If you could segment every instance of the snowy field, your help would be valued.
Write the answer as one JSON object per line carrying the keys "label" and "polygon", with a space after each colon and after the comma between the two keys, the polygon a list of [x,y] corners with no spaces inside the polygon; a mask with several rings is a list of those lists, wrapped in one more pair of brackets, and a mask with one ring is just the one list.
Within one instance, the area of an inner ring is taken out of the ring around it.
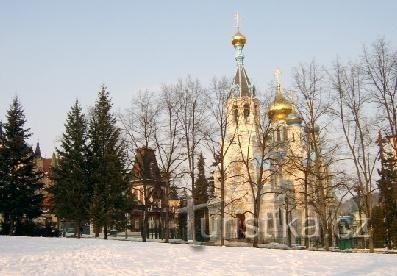
{"label": "snowy field", "polygon": [[234,247],[194,247],[184,244],[166,244],[151,242],[146,243],[125,241],[90,239],[46,238],[14,237],[0,236],[0,275],[147,275],[292,275],[397,275],[397,255],[354,253],[339,253],[265,249]]}

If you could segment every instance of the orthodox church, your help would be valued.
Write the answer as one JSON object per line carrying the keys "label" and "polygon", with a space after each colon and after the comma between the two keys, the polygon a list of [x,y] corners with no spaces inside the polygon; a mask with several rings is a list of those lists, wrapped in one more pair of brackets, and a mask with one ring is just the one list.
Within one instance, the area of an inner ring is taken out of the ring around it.
{"label": "orthodox church", "polygon": [[[255,88],[251,83],[245,68],[243,50],[247,40],[237,26],[237,31],[232,38],[231,42],[235,49],[236,69],[231,88],[230,95],[225,105],[228,116],[228,120],[225,141],[230,144],[226,145],[223,153],[225,166],[224,199],[224,236],[226,240],[242,240],[249,239],[253,229],[254,199],[258,187],[252,185],[251,179],[255,179],[259,173],[258,158],[263,158],[263,131],[268,131],[271,145],[265,154],[286,159],[286,155],[304,156],[302,141],[302,120],[297,114],[294,104],[284,96],[280,80],[280,72],[276,71],[276,82],[273,99],[266,110],[261,110],[261,103],[255,94]],[[259,228],[259,243],[276,242],[286,242],[288,232],[286,225],[294,224],[294,231],[289,231],[290,238],[293,243],[301,243],[302,221],[304,214],[302,200],[302,173],[298,171],[292,172],[288,165],[280,166],[271,161],[262,161],[264,170],[261,175],[263,187],[260,197]],[[219,170],[214,172],[215,198],[209,202],[210,224],[210,236],[213,241],[219,240],[220,234],[220,209],[221,191],[220,174]],[[265,130],[263,119],[260,114],[266,114],[268,123]]]}

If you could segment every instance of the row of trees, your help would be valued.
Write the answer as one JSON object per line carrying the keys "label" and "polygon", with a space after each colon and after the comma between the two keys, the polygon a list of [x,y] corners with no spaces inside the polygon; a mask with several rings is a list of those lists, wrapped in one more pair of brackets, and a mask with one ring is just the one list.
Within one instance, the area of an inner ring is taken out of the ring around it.
{"label": "row of trees", "polygon": [[[53,171],[54,185],[50,190],[54,194],[55,210],[58,216],[81,223],[90,220],[94,222],[96,233],[104,226],[106,235],[108,226],[126,223],[124,214],[130,210],[133,200],[129,192],[131,162],[137,148],[155,148],[161,173],[167,176],[167,198],[171,191],[170,186],[178,186],[179,194],[192,194],[196,204],[203,203],[210,195],[203,188],[203,159],[197,162],[200,152],[208,159],[218,173],[219,187],[221,198],[220,216],[222,221],[221,242],[223,244],[225,202],[224,197],[224,186],[231,169],[226,166],[225,157],[232,145],[232,141],[241,137],[229,137],[225,131],[233,122],[225,108],[225,104],[230,95],[230,81],[226,79],[214,79],[209,88],[203,87],[199,81],[189,77],[170,85],[163,85],[159,93],[142,92],[133,101],[130,109],[116,116],[112,113],[109,95],[104,86],[90,115],[85,117],[77,101],[73,106],[66,121],[65,130],[57,150],[57,163]],[[369,218],[369,246],[373,249],[373,220],[374,194],[385,189],[395,189],[394,167],[389,158],[379,168],[379,146],[378,131],[389,143],[394,153],[397,148],[397,113],[395,99],[397,88],[397,69],[396,52],[383,40],[378,40],[370,49],[364,48],[362,55],[355,61],[344,64],[338,60],[330,67],[320,66],[314,62],[299,65],[294,71],[293,99],[304,129],[302,137],[305,156],[290,153],[288,161],[281,163],[285,170],[295,171],[304,188],[301,192],[306,218],[310,207],[320,216],[323,237],[322,243],[327,248],[330,244],[331,229],[337,212],[329,212],[330,208],[337,209],[341,202],[333,202],[333,192],[339,192],[339,199],[347,195],[352,195],[361,213]],[[8,179],[11,170],[16,179],[20,170],[28,170],[29,165],[15,165],[12,156],[24,155],[26,164],[30,164],[30,150],[25,141],[30,135],[28,130],[23,129],[24,118],[17,99],[8,114],[0,150],[2,160],[9,160],[0,164],[1,184],[1,210],[9,224],[13,225],[24,216],[38,216],[34,213],[10,214],[12,203],[2,199],[13,198],[7,187],[15,187],[14,180]],[[259,123],[262,135],[259,139],[262,155],[254,160],[241,148],[241,156],[250,179],[251,190],[247,192],[253,197],[255,218],[259,218],[261,198],[267,191],[263,189],[264,180],[271,177],[266,170],[269,161],[274,162],[274,156],[267,155],[275,145],[269,143],[272,130],[266,112],[271,97],[263,94],[258,96],[262,105]],[[387,225],[393,225],[395,213],[386,211],[395,208],[395,198],[385,198],[392,193],[381,192],[383,211],[388,214]],[[38,185],[23,184],[33,190],[40,188],[39,175],[33,171],[30,179]],[[250,164],[255,161],[258,165],[257,176],[250,173]],[[19,126],[13,126],[12,117],[19,112],[20,118]],[[376,185],[376,168],[380,169],[381,181]],[[386,237],[393,232],[388,228]],[[11,143],[16,140],[19,148]],[[392,173],[386,173],[385,167]]]}
{"label": "row of trees", "polygon": [[115,227],[119,230],[125,228],[126,222],[125,214],[131,211],[134,203],[130,188],[130,175],[125,146],[120,133],[120,129],[117,125],[116,119],[111,110],[112,106],[109,94],[103,85],[92,112],[88,117],[83,113],[78,101],[75,102],[67,116],[64,132],[60,141],[60,147],[56,149],[57,160],[52,172],[53,184],[50,188],[50,192],[54,195],[54,210],[57,217],[76,223],[77,236],[80,237],[80,230],[83,222],[93,222],[95,235],[99,237],[99,233],[103,227],[105,240],[111,227]]}
{"label": "row of trees", "polygon": [[[379,165],[379,150],[377,142],[378,131],[389,137],[395,137],[396,127],[395,95],[396,89],[396,53],[383,39],[374,43],[370,49],[364,48],[362,55],[354,62],[343,63],[338,60],[330,67],[320,66],[314,62],[299,65],[294,71],[294,85],[291,89],[295,95],[296,109],[303,122],[304,133],[301,137],[303,141],[305,156],[289,154],[288,166],[292,174],[298,170],[301,183],[304,188],[302,192],[306,216],[309,208],[314,209],[321,219],[322,244],[326,247],[331,246],[332,232],[338,213],[329,211],[338,209],[343,198],[349,195],[353,197],[361,215],[369,218],[369,248],[373,248],[373,226],[372,212],[374,203],[374,196],[379,190],[375,183],[377,176],[376,169]],[[226,167],[224,158],[231,146],[231,139],[239,137],[227,137],[226,129],[233,122],[225,110],[225,103],[230,96],[230,83],[227,79],[214,80],[210,88],[206,89],[202,88],[199,82],[189,78],[174,85],[163,86],[161,94],[158,98],[149,93],[143,93],[138,100],[139,107],[132,108],[127,117],[140,125],[129,124],[124,120],[124,129],[130,136],[132,141],[144,141],[145,145],[157,148],[160,159],[166,156],[177,165],[171,170],[173,182],[187,175],[191,181],[189,189],[194,193],[196,168],[195,157],[200,152],[206,152],[206,157],[212,155],[219,179],[221,199],[221,216],[223,221],[225,204],[224,197],[224,185],[230,169]],[[266,164],[272,157],[266,155],[275,145],[269,143],[270,124],[266,112],[266,105],[271,99],[261,94],[262,110],[260,125],[262,136],[260,145],[263,157],[253,161],[248,152],[241,152],[246,171],[250,169],[249,164],[260,160],[259,174],[248,179],[252,188],[249,192],[255,203],[255,218],[259,217],[261,197],[267,192],[263,190],[263,179],[269,176],[265,171]],[[162,143],[165,136],[177,143]],[[169,152],[177,155],[165,154],[164,145],[168,146]],[[391,139],[391,145],[395,149],[395,140]],[[223,230],[221,230],[221,242],[223,243]],[[335,201],[335,194],[339,197],[340,201]],[[164,129],[169,130],[166,136]]]}

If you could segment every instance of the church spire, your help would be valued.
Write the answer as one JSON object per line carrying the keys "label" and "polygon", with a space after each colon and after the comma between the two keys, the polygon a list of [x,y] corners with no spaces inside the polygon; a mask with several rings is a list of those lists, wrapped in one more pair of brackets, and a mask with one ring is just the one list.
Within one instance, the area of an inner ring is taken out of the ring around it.
{"label": "church spire", "polygon": [[240,31],[240,25],[241,19],[238,11],[235,16],[236,22],[236,33],[232,37],[231,42],[235,49],[235,58],[237,69],[233,82],[234,89],[237,95],[236,96],[242,97],[246,96],[250,97],[254,95],[254,89],[250,82],[244,67],[244,60],[243,49],[246,43],[246,38]]}
{"label": "church spire", "polygon": [[37,142],[34,154],[36,158],[41,158],[41,151],[40,147],[39,142]]}

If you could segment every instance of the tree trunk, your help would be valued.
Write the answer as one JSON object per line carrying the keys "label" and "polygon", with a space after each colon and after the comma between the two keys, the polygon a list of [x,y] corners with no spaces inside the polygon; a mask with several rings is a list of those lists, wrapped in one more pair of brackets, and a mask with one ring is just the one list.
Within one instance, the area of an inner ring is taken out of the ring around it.
{"label": "tree trunk", "polygon": [[375,252],[374,249],[373,233],[373,231],[374,233],[372,225],[370,225],[369,228],[368,232],[369,236],[368,243],[369,241],[369,247],[370,253],[374,253]]}
{"label": "tree trunk", "polygon": [[287,198],[286,203],[285,218],[285,222],[287,233],[287,243],[288,247],[291,247],[292,245],[292,239],[291,230],[289,226],[289,212],[290,214],[288,200]]}
{"label": "tree trunk", "polygon": [[[169,241],[169,205],[169,178],[166,182],[166,187],[165,202],[166,206],[165,207],[165,242],[168,243]],[[167,177],[168,178],[168,175],[167,173]]]}
{"label": "tree trunk", "polygon": [[323,219],[322,236],[322,242],[325,250],[329,251],[329,234],[327,220],[325,219]]}
{"label": "tree trunk", "polygon": [[[257,197],[254,202],[255,202],[254,207],[254,234],[253,247],[258,247],[259,237],[259,222],[258,215],[259,217],[260,199],[260,194],[258,191]],[[259,198],[258,196],[259,194]]]}
{"label": "tree trunk", "polygon": [[76,226],[77,230],[76,228],[77,232],[76,230],[77,234],[77,238],[80,238],[81,236],[80,230],[81,226],[81,222],[82,221],[78,220]]}
{"label": "tree trunk", "polygon": [[146,242],[147,238],[147,215],[146,206],[145,204],[143,214],[143,219],[142,232],[141,234],[143,243],[144,242]]}
{"label": "tree trunk", "polygon": [[332,222],[329,222],[328,227],[328,245],[330,246],[334,246],[333,241],[333,235],[332,226]]}
{"label": "tree trunk", "polygon": [[[368,194],[368,191],[366,194],[366,207],[367,221],[369,222],[368,229],[369,238],[368,243],[369,241],[369,247],[370,253],[374,253],[374,247],[373,234],[374,234],[372,218],[372,209],[371,198],[371,194]],[[367,191],[369,190],[367,186]]]}
{"label": "tree trunk", "polygon": [[[224,184],[225,184],[223,163],[221,165],[221,211],[220,209],[221,215],[221,221],[220,238],[221,246],[225,245],[224,244],[224,219],[225,197],[225,189]],[[223,160],[221,161],[222,163],[223,161]]]}
{"label": "tree trunk", "polygon": [[304,178],[305,176],[304,183],[304,211],[305,215],[304,222],[304,244],[306,249],[309,248],[309,244],[308,229],[308,189],[308,179],[307,172],[305,172]]}
{"label": "tree trunk", "polygon": [[12,217],[10,220],[9,236],[13,236],[15,231],[15,221]]}
{"label": "tree trunk", "polygon": [[104,230],[104,239],[107,239],[108,237],[108,227],[107,223],[105,223],[103,228]]}
{"label": "tree trunk", "polygon": [[100,233],[99,229],[100,231],[99,226],[95,225],[94,225],[95,237],[96,238],[100,237],[99,236],[99,231]]}

